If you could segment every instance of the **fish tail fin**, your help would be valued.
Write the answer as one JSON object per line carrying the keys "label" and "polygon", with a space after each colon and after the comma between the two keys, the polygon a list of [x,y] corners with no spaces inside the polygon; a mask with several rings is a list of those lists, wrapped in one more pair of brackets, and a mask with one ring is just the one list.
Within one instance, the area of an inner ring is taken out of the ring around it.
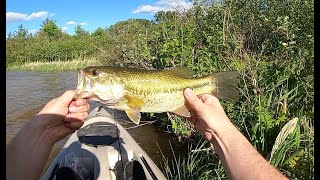
{"label": "fish tail fin", "polygon": [[213,93],[213,95],[214,95],[220,99],[224,99],[233,102],[235,102],[239,100],[239,93],[236,86],[237,85],[239,81],[238,76],[239,75],[238,72],[234,71],[230,71],[226,72],[221,72],[215,73],[211,75],[211,79],[213,82],[213,83],[215,86]]}

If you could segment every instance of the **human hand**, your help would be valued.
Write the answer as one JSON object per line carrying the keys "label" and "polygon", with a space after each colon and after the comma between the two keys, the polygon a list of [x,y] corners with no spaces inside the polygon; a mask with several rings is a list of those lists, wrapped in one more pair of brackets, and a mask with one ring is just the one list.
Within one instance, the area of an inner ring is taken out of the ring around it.
{"label": "human hand", "polygon": [[195,127],[203,137],[210,141],[214,139],[216,135],[222,134],[226,131],[231,130],[229,129],[235,128],[225,113],[218,99],[214,96],[210,94],[204,94],[197,96],[193,94],[191,89],[187,88],[184,91],[185,99],[187,103],[187,107],[191,114],[190,120],[191,120]]}
{"label": "human hand", "polygon": [[54,143],[64,138],[68,135],[74,132],[82,126],[84,120],[88,115],[87,111],[89,110],[89,105],[85,99],[81,99],[73,100],[76,91],[69,90],[59,97],[51,100],[44,107],[35,117],[33,120],[36,128],[41,128],[47,133],[45,133],[50,139]]}

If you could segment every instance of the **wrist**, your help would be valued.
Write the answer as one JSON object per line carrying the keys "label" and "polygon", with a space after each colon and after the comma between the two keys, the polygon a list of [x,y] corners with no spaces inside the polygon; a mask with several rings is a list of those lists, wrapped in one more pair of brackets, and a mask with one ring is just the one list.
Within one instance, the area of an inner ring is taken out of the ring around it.
{"label": "wrist", "polygon": [[223,124],[223,126],[221,126],[215,131],[211,133],[212,135],[212,137],[210,141],[214,146],[215,149],[218,148],[220,149],[221,153],[226,153],[230,147],[238,143],[239,139],[240,140],[242,141],[242,137],[246,138],[241,134],[241,133],[236,126],[235,127],[231,121],[227,121],[229,122]]}
{"label": "wrist", "polygon": [[50,127],[48,127],[42,118],[37,115],[30,121],[26,127],[26,130],[33,134],[33,136],[38,138],[40,142],[49,146],[53,146],[54,145],[56,141],[52,138],[50,136],[50,131],[49,133]]}
{"label": "wrist", "polygon": [[233,151],[230,149],[239,148],[245,145],[246,146],[250,145],[250,143],[238,129],[237,127],[233,125],[231,121],[229,122],[231,123],[226,123],[224,127],[222,129],[222,127],[217,131],[214,134],[213,132],[213,137],[211,141],[210,141],[214,146],[214,148],[220,149],[220,155],[224,154],[224,156],[228,154],[229,151]]}
{"label": "wrist", "polygon": [[217,138],[221,139],[225,139],[227,137],[233,136],[238,133],[239,133],[239,131],[235,125],[228,119],[227,118],[226,122],[225,122],[218,128],[214,131],[215,136],[217,136]]}
{"label": "wrist", "polygon": [[[7,164],[8,174],[9,179],[38,179],[51,151],[54,144],[52,140],[47,136],[47,131],[37,118],[34,118],[28,122],[20,131],[13,140],[11,144],[7,147]],[[19,173],[17,173],[11,169],[19,169]]]}

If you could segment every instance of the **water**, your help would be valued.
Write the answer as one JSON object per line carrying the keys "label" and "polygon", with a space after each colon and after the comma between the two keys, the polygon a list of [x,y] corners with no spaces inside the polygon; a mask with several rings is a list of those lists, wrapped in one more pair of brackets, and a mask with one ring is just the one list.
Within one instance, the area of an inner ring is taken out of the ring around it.
{"label": "water", "polygon": [[[32,117],[38,113],[45,104],[50,100],[62,94],[67,90],[71,89],[75,89],[77,80],[77,72],[37,72],[15,71],[11,71],[6,73],[6,139],[7,145],[17,133]],[[182,155],[186,154],[187,149],[186,145],[181,144],[161,127],[155,123],[156,124],[147,125],[127,130],[159,167],[162,165],[162,156],[159,148],[166,157],[170,159],[174,156],[170,147],[169,141],[171,142],[175,155]],[[51,153],[47,165],[52,160],[66,142],[67,137],[56,144]],[[91,109],[101,104],[94,102],[89,102]]]}

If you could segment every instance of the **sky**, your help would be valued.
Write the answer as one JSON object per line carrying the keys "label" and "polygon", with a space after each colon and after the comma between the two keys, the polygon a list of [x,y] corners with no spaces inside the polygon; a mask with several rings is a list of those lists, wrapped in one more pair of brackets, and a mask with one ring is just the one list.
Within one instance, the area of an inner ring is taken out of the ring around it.
{"label": "sky", "polygon": [[74,34],[74,29],[76,25],[80,25],[87,31],[92,32],[99,27],[106,28],[120,21],[139,18],[153,20],[155,12],[190,8],[193,4],[188,0],[119,0],[115,1],[99,0],[92,0],[88,1],[82,0],[68,0],[66,1],[60,0],[6,0],[6,34],[17,31],[18,27],[21,23],[30,33],[34,33],[40,29],[43,20],[47,18],[55,20],[58,26],[65,32],[69,34]]}

